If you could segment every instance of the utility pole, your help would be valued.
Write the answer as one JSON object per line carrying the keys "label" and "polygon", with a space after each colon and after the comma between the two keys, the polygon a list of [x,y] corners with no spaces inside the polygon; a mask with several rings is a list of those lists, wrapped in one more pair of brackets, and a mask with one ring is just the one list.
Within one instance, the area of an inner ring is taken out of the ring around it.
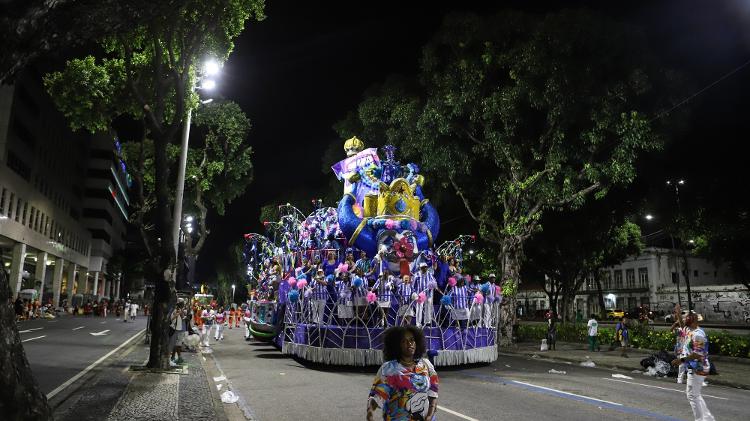
{"label": "utility pole", "polygon": [[[684,239],[680,238],[680,249],[683,260],[683,266],[687,298],[688,306],[688,310],[692,310],[693,308],[690,286],[690,270],[689,268],[687,252]],[[678,217],[679,218],[681,214],[680,200],[679,195],[679,187],[685,184],[685,179],[680,179],[678,180],[667,180],[666,184],[669,186],[674,188],[676,202]],[[673,241],[673,249],[674,247],[674,239]],[[679,289],[679,282],[678,287]]]}

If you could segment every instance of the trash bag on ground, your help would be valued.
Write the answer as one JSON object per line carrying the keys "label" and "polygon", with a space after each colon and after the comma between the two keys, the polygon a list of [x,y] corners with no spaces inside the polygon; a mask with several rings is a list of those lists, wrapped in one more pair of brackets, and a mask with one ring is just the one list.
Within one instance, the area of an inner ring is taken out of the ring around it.
{"label": "trash bag on ground", "polygon": [[640,365],[646,370],[645,374],[653,376],[662,377],[666,376],[671,377],[676,377],[677,373],[677,368],[671,365],[671,363],[676,357],[675,355],[663,350],[645,358],[640,361]]}

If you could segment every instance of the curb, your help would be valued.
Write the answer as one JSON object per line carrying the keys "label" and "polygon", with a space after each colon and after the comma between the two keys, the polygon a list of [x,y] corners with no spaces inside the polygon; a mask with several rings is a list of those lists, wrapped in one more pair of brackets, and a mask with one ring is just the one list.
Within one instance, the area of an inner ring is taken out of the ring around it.
{"label": "curb", "polygon": [[[746,390],[750,390],[750,385],[731,382],[720,379],[720,375],[716,375],[707,377],[710,384],[724,386]],[[538,352],[530,353],[522,351],[514,352],[505,352],[498,352],[498,355],[515,356],[523,356],[531,358],[536,354],[539,358],[543,357]],[[546,360],[570,362],[573,363],[580,363],[585,360],[578,359],[555,356],[544,356]],[[594,361],[597,368],[604,368],[621,371],[627,368],[607,363],[601,363]]]}

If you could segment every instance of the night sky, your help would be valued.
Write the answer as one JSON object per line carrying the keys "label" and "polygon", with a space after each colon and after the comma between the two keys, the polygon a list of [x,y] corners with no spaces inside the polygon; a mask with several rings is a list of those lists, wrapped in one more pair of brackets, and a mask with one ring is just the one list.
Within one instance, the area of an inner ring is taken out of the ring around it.
{"label": "night sky", "polygon": [[[331,127],[359,103],[365,90],[393,73],[412,75],[417,72],[420,49],[437,29],[446,13],[455,10],[488,14],[507,8],[543,13],[562,3],[571,8],[584,6],[642,27],[663,65],[683,73],[690,82],[685,99],[750,59],[750,2],[738,0],[716,1],[632,1],[602,6],[597,2],[537,2],[533,1],[440,3],[424,1],[343,2],[339,1],[305,2],[273,0],[268,2],[265,22],[249,22],[223,71],[219,87],[220,95],[239,103],[254,125],[249,140],[254,150],[255,180],[244,195],[233,202],[224,217],[209,216],[210,235],[199,262],[199,277],[211,277],[214,263],[231,243],[247,232],[263,232],[258,217],[259,206],[273,201],[285,203],[288,191],[315,190],[328,183],[328,176],[321,173],[323,149],[331,142],[343,144]],[[688,127],[661,152],[647,157],[640,164],[642,172],[632,191],[647,198],[664,196],[663,181],[669,177],[683,177],[691,181],[685,189],[686,201],[710,190],[713,196],[747,192],[743,147],[748,127],[750,65],[697,96],[686,105],[692,111]],[[438,242],[471,226],[467,220],[444,229]]]}

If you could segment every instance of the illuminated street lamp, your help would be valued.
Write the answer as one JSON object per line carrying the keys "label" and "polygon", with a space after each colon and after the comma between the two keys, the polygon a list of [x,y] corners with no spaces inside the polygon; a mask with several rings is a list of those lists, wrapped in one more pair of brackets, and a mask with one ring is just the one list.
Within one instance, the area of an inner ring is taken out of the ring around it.
{"label": "illuminated street lamp", "polygon": [[[179,164],[176,187],[174,212],[173,217],[173,239],[175,258],[178,259],[179,228],[182,217],[182,205],[184,192],[185,174],[187,157],[189,145],[188,143],[192,114],[192,108],[188,108],[186,117],[183,126],[183,130]],[[211,59],[204,63],[198,74],[197,81],[202,83],[200,87],[193,85],[191,87],[191,93],[197,89],[206,90],[211,90],[215,88],[216,84],[215,80],[211,79],[203,79],[203,77],[216,75],[219,71],[219,65],[215,60]],[[210,101],[201,101],[202,105]],[[176,272],[172,275],[176,276]]]}
{"label": "illuminated street lamp", "polygon": [[232,303],[234,303],[235,292],[235,288],[236,288],[235,284],[233,284],[231,285],[232,291]]}

